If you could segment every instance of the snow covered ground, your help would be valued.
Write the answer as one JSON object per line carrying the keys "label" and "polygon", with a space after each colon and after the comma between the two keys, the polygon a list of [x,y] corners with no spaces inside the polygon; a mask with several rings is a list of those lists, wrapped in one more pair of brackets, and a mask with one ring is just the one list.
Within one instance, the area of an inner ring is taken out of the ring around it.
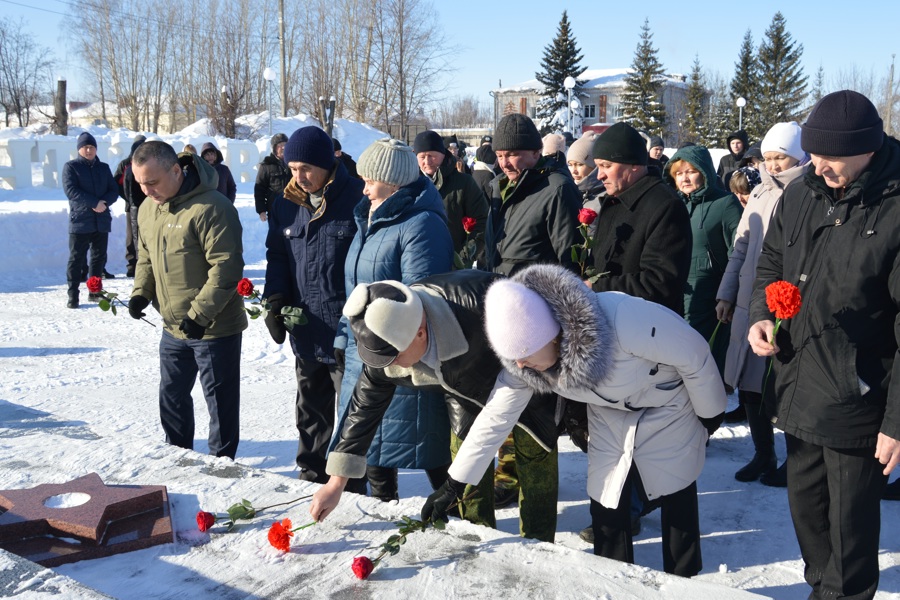
{"label": "snow covered ground", "polygon": [[[159,327],[103,312],[83,296],[80,310],[65,309],[64,265],[67,256],[66,205],[61,190],[32,189],[0,192],[0,489],[28,488],[43,483],[59,483],[95,471],[109,484],[167,485],[177,540],[172,544],[34,573],[11,583],[0,576],[0,594],[39,599],[57,592],[66,598],[89,596],[60,574],[115,598],[456,598],[481,597],[723,600],[759,596],[788,600],[808,595],[784,490],[736,482],[732,474],[750,458],[751,446],[747,425],[722,427],[709,445],[707,465],[699,481],[704,570],[690,581],[662,574],[659,511],[646,516],[635,549],[636,567],[597,558],[576,533],[591,521],[585,492],[586,458],[566,439],[561,439],[559,519],[556,545],[518,539],[518,515],[515,507],[498,511],[498,532],[455,520],[444,532],[414,533],[396,556],[388,557],[367,582],[356,581],[349,568],[354,555],[376,556],[376,548],[397,530],[389,519],[417,515],[428,489],[426,478],[415,471],[401,474],[401,503],[388,505],[347,494],[336,512],[322,523],[297,533],[290,553],[278,553],[265,539],[271,520],[289,517],[296,525],[308,522],[307,502],[270,512],[227,532],[198,533],[194,519],[198,510],[221,511],[245,497],[259,507],[313,492],[317,486],[296,480],[293,406],[295,384],[290,347],[273,344],[261,322],[252,322],[243,339],[241,440],[236,463],[206,456],[207,415],[199,387],[195,388],[197,426],[195,452],[165,446],[158,420],[157,400]],[[900,598],[900,502],[882,502],[881,600]],[[253,212],[252,183],[239,184],[238,205],[244,228],[245,276],[263,284],[265,226]],[[110,269],[124,273],[123,216],[118,215],[110,242]],[[127,299],[132,281],[121,276],[104,284]],[[0,555],[0,570],[6,570],[11,560]],[[778,456],[784,457],[783,438],[778,436]]]}

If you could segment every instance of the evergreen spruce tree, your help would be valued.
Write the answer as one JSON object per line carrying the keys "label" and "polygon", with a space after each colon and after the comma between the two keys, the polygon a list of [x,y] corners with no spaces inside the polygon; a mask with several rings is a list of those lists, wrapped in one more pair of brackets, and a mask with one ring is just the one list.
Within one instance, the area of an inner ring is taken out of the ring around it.
{"label": "evergreen spruce tree", "polygon": [[[537,80],[545,86],[544,96],[537,105],[536,116],[540,119],[548,120],[553,118],[559,110],[566,108],[568,101],[568,91],[564,86],[565,79],[570,76],[576,80],[576,85],[572,92],[573,99],[580,89],[578,78],[587,68],[580,65],[583,57],[570,28],[567,11],[563,11],[557,30],[557,34],[552,43],[545,47],[541,66],[543,71],[536,73]],[[549,131],[549,127],[542,127],[542,134]]]}
{"label": "evergreen spruce tree", "polygon": [[760,79],[760,96],[766,100],[761,106],[761,124],[766,130],[778,122],[801,120],[803,110],[806,106],[807,86],[808,77],[804,75],[801,63],[803,45],[795,43],[786,28],[786,21],[781,13],[777,12],[765,34],[765,38],[759,47]]}
{"label": "evergreen spruce tree", "polygon": [[807,103],[810,108],[816,104],[825,94],[825,74],[823,66],[820,64],[815,76],[812,89]]}
{"label": "evergreen spruce tree", "polygon": [[637,129],[646,131],[652,135],[664,136],[666,124],[666,112],[661,96],[662,87],[665,77],[663,67],[657,56],[658,50],[652,46],[652,35],[646,18],[640,32],[641,37],[636,49],[631,71],[625,78],[625,86],[622,96],[622,120]]}
{"label": "evergreen spruce tree", "polygon": [[[747,100],[742,112],[738,110],[733,111],[733,120],[729,124],[727,135],[741,127],[746,130],[751,140],[759,140],[767,129],[760,121],[760,106],[762,102],[759,86],[759,70],[757,61],[754,54],[754,45],[751,32],[748,28],[743,39],[738,60],[735,64],[735,74],[730,84],[731,102],[735,103],[738,98],[742,97]],[[725,137],[718,143],[725,144]]]}
{"label": "evergreen spruce tree", "polygon": [[729,87],[724,79],[720,78],[712,83],[711,88],[712,92],[709,101],[709,114],[703,136],[700,143],[708,148],[723,148],[725,141],[731,130],[730,125],[731,121],[734,116],[734,103],[731,98]]}
{"label": "evergreen spruce tree", "polygon": [[695,56],[690,75],[685,104],[685,115],[681,132],[681,142],[688,141],[696,143],[702,143],[706,126],[708,112],[707,108],[708,96],[704,83],[704,78],[698,56]]}

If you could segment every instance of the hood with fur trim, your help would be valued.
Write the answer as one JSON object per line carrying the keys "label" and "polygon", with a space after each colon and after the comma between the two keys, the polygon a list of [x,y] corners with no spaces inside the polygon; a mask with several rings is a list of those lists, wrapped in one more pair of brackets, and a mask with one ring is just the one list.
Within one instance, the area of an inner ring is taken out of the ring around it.
{"label": "hood with fur trim", "polygon": [[514,361],[499,357],[504,368],[521,379],[532,389],[545,393],[556,390],[579,389],[593,389],[597,383],[605,379],[612,369],[612,354],[607,350],[614,335],[611,324],[597,301],[596,293],[592,291],[572,272],[557,265],[533,265],[518,272],[512,279],[539,294],[548,304],[561,327],[560,358],[557,366],[543,373],[530,369],[520,369]]}

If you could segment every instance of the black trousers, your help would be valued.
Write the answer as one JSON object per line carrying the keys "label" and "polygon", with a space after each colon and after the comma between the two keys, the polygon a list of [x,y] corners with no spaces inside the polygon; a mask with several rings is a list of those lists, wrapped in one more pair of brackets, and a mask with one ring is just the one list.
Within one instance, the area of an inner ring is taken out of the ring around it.
{"label": "black trousers", "polygon": [[[378,498],[383,501],[387,501],[399,499],[398,484],[398,469],[389,467],[367,465],[366,474],[372,496]],[[424,470],[425,471],[432,489],[436,490],[443,485],[447,478],[450,464]]]}
{"label": "black trousers", "polygon": [[[66,273],[69,292],[77,292],[81,282],[86,280],[87,276],[95,276],[102,277],[103,272],[107,259],[108,233],[94,232],[95,233],[69,234],[69,247],[70,253]],[[88,264],[88,253],[90,249],[90,261]]]}
{"label": "black trousers", "polygon": [[194,433],[194,412],[191,392],[198,374],[207,405],[210,419],[208,440],[209,454],[234,458],[239,442],[240,366],[242,333],[210,340],[180,340],[164,330],[159,347],[161,376],[159,390],[160,417],[167,443],[192,450]]}
{"label": "black trousers", "polygon": [[809,599],[834,599],[861,600],[874,598],[879,579],[878,557],[880,532],[880,501],[888,477],[882,474],[884,467],[874,458],[875,446],[858,449],[837,449],[814,445],[786,433],[788,497],[792,519],[805,566],[805,579],[812,589]]}
{"label": "black trousers", "polygon": [[[695,576],[703,569],[700,545],[699,518],[696,481],[680,491],[660,497],[661,513],[663,564],[665,572],[685,577]],[[635,466],[633,464],[616,508],[610,510],[591,498],[592,525],[594,536],[594,554],[600,556],[633,564],[634,560],[631,526],[632,486],[636,486],[643,502],[648,501]]]}
{"label": "black trousers", "polygon": [[297,390],[295,405],[295,421],[299,436],[296,463],[300,469],[299,479],[324,484],[330,479],[325,470],[326,454],[335,425],[336,397],[340,394],[341,380],[344,373],[335,365],[328,365],[320,362],[295,358],[295,367]]}
{"label": "black trousers", "polygon": [[126,213],[126,222],[125,245],[126,251],[125,258],[128,271],[133,272],[136,265],[138,253],[138,240],[139,232],[137,222],[138,207],[131,206]]}

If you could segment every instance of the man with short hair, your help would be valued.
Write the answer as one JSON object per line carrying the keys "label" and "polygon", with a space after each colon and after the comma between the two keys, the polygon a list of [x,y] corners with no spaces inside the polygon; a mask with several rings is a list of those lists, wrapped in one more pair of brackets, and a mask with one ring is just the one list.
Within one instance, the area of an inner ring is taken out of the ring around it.
{"label": "man with short hair", "polygon": [[[358,343],[359,354],[365,365],[352,396],[350,410],[339,431],[336,443],[328,457],[327,469],[332,478],[315,496],[310,507],[311,516],[318,521],[324,519],[337,505],[347,479],[365,474],[366,453],[397,386],[427,389],[443,394],[451,417],[453,457],[486,402],[502,369],[499,360],[489,345],[484,328],[484,297],[489,286],[502,276],[477,270],[465,269],[426,278],[408,287],[394,280],[359,285],[349,297],[344,310]],[[461,503],[461,516],[472,522],[494,527],[493,468],[488,468],[477,486],[467,486],[464,497],[477,490],[477,494]],[[517,428],[546,450],[555,446],[558,433],[553,419],[541,419],[547,413],[533,400],[521,415]],[[547,518],[556,516],[555,503],[552,515],[546,515],[538,529],[528,510],[523,510],[521,528],[523,536],[552,541],[554,530],[546,526]]]}
{"label": "man with short hair", "polygon": [[288,140],[288,136],[283,133],[276,133],[270,141],[272,152],[264,158],[258,166],[254,191],[255,209],[262,223],[267,220],[269,211],[276,198],[281,195],[291,178],[291,174],[283,159],[284,148]]}
{"label": "man with short hair", "polygon": [[[112,218],[108,209],[117,199],[117,186],[108,165],[97,158],[97,142],[90,133],[84,132],[78,136],[76,144],[79,157],[65,163],[62,173],[63,188],[69,202],[69,258],[66,271],[67,283],[67,308],[79,308],[79,285],[89,276],[106,277],[108,237],[111,230]],[[97,296],[90,294],[88,300],[98,300]],[[87,257],[90,249],[90,263]]]}
{"label": "man with short hair", "polygon": [[128,306],[129,315],[138,320],[145,315],[143,310],[152,303],[162,317],[164,326],[159,347],[161,380],[159,387],[160,416],[167,443],[187,449],[193,449],[194,413],[191,392],[198,374],[210,415],[208,447],[211,455],[234,458],[239,441],[240,365],[242,331],[248,326],[243,299],[237,292],[237,285],[243,274],[242,230],[237,211],[229,200],[216,190],[216,170],[196,154],[177,155],[169,144],[152,140],[140,146],[131,158],[134,178],[148,198],[139,209],[139,247],[133,290]]}
{"label": "man with short hair", "polygon": [[[810,154],[813,168],[787,186],[766,233],[751,299],[749,342],[756,355],[773,357],[773,375],[764,394],[771,401],[776,426],[785,431],[788,500],[812,598],[873,599],[879,580],[880,499],[889,475],[900,462],[900,362],[897,358],[900,312],[900,142],[884,133],[882,120],[871,100],[856,92],[845,90],[826,95],[814,106],[801,130],[801,148]],[[798,286],[802,302],[796,315],[781,321],[775,337],[776,320],[767,303],[768,287],[778,281]]]}
{"label": "man with short hair", "polygon": [[726,142],[729,151],[730,152],[721,158],[717,170],[717,174],[723,183],[726,189],[729,189],[728,185],[732,173],[738,168],[749,145],[749,139],[745,130],[739,129],[727,137]]}
{"label": "man with short hair", "polygon": [[269,209],[265,295],[272,309],[265,318],[274,342],[284,343],[287,331],[280,315],[283,306],[300,307],[308,318],[308,323],[290,331],[290,343],[294,354],[297,389],[295,400],[295,421],[299,436],[296,460],[301,480],[326,483],[325,458],[334,427],[336,397],[339,393],[343,371],[334,354],[334,340],[345,297],[344,263],[356,230],[353,211],[363,194],[364,181],[348,174],[342,162],[336,159],[331,138],[317,126],[305,126],[294,132],[283,148],[283,156],[292,174],[291,180]]}
{"label": "man with short hair", "polygon": [[[440,135],[430,129],[419,133],[414,140],[413,149],[416,154],[420,171],[432,181],[442,197],[455,252],[460,253],[470,235],[476,242],[476,256],[482,256],[484,243],[483,234],[486,225],[488,209],[486,198],[472,176],[460,172],[454,167],[455,160],[446,150]],[[464,228],[463,219],[467,217],[475,220],[475,224],[468,235]]]}

